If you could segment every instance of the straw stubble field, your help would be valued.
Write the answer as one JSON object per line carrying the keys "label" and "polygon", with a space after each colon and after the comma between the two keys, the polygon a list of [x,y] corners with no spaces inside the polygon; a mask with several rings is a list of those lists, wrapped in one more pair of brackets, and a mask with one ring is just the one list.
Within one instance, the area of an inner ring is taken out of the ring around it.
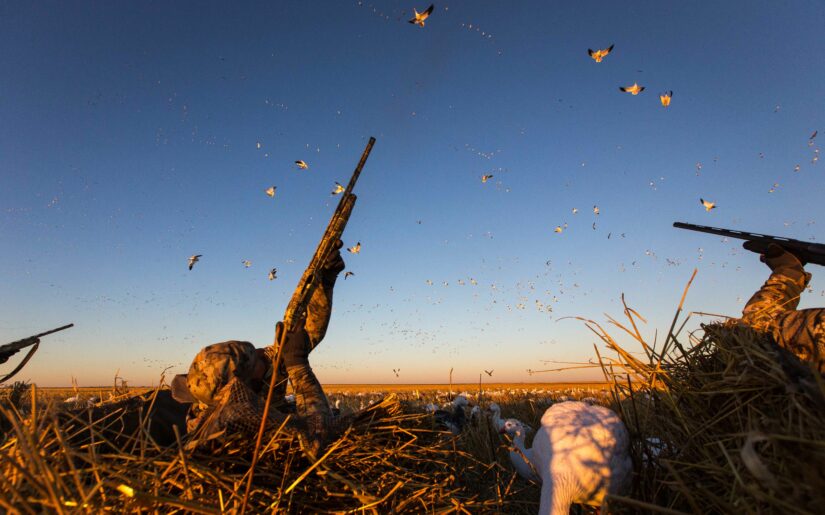
{"label": "straw stubble field", "polygon": [[[27,388],[11,403],[4,403],[0,418],[4,424],[2,501],[4,509],[31,512],[148,510],[214,513],[239,511],[244,502],[249,513],[273,509],[301,513],[361,511],[374,513],[477,512],[536,513],[540,486],[517,476],[508,458],[509,442],[492,430],[485,416],[468,418],[465,429],[456,436],[438,424],[425,407],[429,404],[443,405],[460,393],[472,404],[498,402],[505,416],[517,417],[535,426],[547,406],[560,399],[587,398],[592,402],[609,403],[607,383],[587,384],[505,384],[473,385],[326,385],[328,396],[350,422],[319,458],[305,455],[301,439],[286,431],[270,432],[267,437],[248,498],[244,492],[252,449],[249,439],[232,437],[193,447],[182,434],[170,435],[170,445],[160,445],[145,416],[169,391],[137,388],[113,392],[111,388]],[[141,429],[126,437],[122,429],[136,424],[132,413],[138,413],[136,423]]]}

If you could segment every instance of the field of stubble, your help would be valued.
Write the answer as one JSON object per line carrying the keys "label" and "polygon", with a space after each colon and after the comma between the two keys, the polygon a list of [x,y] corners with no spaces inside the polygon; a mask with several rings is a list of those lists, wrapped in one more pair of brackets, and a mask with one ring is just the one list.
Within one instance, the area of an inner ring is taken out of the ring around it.
{"label": "field of stubble", "polygon": [[[321,466],[306,461],[295,436],[278,432],[265,448],[248,501],[239,486],[245,483],[252,441],[233,438],[226,442],[185,452],[180,443],[169,448],[156,446],[141,430],[133,436],[114,435],[113,442],[124,436],[124,443],[109,449],[74,445],[52,434],[105,434],[107,421],[87,425],[84,418],[75,420],[76,429],[58,429],[57,419],[48,414],[120,405],[134,395],[153,394],[150,387],[31,388],[18,400],[19,415],[5,413],[13,430],[8,433],[7,451],[23,463],[42,467],[44,474],[15,477],[7,492],[31,508],[54,509],[84,505],[91,509],[138,511],[147,507],[208,513],[236,510],[246,502],[251,510],[289,507],[295,513],[370,508],[365,511],[380,513],[382,507],[399,513],[432,512],[457,513],[536,513],[541,486],[516,474],[509,459],[510,440],[491,428],[489,408],[493,402],[499,406],[503,418],[516,418],[536,428],[544,411],[555,402],[575,399],[608,406],[613,401],[607,383],[495,383],[491,384],[361,385],[324,385],[330,403],[343,416],[351,415],[355,425],[331,445]],[[466,417],[458,430],[439,421],[439,413],[461,411]],[[49,458],[44,461],[20,444],[35,440]],[[59,492],[50,492],[47,477],[73,477],[74,481],[63,481]],[[31,394],[36,392],[37,428],[29,427],[27,412],[34,408]],[[84,467],[67,468],[69,455]],[[116,424],[121,412],[105,417]]]}

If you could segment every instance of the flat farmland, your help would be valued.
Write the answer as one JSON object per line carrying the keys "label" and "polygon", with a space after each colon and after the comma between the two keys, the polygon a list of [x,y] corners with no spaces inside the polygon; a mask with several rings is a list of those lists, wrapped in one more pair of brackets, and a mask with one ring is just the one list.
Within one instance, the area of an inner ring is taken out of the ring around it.
{"label": "flat farmland", "polygon": [[[479,383],[440,383],[438,384],[335,384],[323,385],[326,392],[330,393],[357,392],[387,392],[397,393],[418,391],[420,392],[447,391],[451,389],[454,393],[463,392],[479,392]],[[610,384],[605,382],[587,382],[583,383],[481,383],[481,391],[488,391],[517,390],[521,391],[544,390],[557,391],[573,389],[592,390],[606,390],[610,388]]]}
{"label": "flat farmland", "polygon": [[[324,389],[328,394],[387,393],[408,393],[417,392],[431,394],[451,391],[455,393],[466,392],[477,393],[479,389],[479,383],[455,383],[451,385],[447,383],[439,384],[333,384],[323,385]],[[503,391],[518,391],[524,394],[531,392],[558,391],[600,391],[609,389],[610,384],[603,382],[573,382],[569,383],[481,383],[482,392]],[[114,392],[112,386],[74,387],[37,387],[38,400],[46,400],[50,399],[63,400],[76,395],[84,399],[95,397],[105,400]],[[151,391],[154,387],[146,386],[128,387],[128,393],[138,395]],[[125,389],[119,388],[118,394],[123,395]]]}

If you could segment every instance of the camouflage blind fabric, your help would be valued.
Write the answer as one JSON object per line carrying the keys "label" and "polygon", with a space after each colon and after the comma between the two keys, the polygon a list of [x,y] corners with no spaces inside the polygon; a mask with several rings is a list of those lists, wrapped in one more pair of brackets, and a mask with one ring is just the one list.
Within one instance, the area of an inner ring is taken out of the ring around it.
{"label": "camouflage blind fabric", "polygon": [[[263,414],[264,401],[240,378],[234,377],[220,391],[215,398],[215,405],[211,408],[197,408],[192,411],[192,415],[187,422],[187,428],[189,432],[200,436],[208,436],[221,432],[253,436],[257,434]],[[270,409],[268,416],[268,429],[272,429],[281,425],[287,416],[277,410]]]}
{"label": "camouflage blind fabric", "polygon": [[[242,435],[251,439],[257,435],[263,415],[264,400],[237,376],[221,389],[216,398],[216,405],[209,407],[193,407],[187,422],[187,429],[196,441],[205,441],[224,435]],[[297,432],[307,450],[315,456],[328,443],[333,433],[339,432],[343,425],[351,421],[348,419],[339,420],[331,416],[329,411],[317,408],[321,405],[326,406],[326,398],[318,399],[314,392],[299,398],[299,411],[305,415],[291,418],[286,425],[287,430]],[[282,425],[288,416],[277,409],[271,408],[268,413],[265,431],[273,431]]]}

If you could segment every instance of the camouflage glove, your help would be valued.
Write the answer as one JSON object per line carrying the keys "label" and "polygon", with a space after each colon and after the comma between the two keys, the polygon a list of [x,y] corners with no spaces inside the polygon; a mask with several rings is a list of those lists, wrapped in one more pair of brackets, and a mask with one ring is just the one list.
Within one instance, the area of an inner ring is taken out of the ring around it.
{"label": "camouflage glove", "polygon": [[341,240],[336,240],[333,247],[333,252],[331,252],[323,266],[321,273],[322,279],[324,286],[333,286],[339,273],[344,270],[345,264],[340,253],[343,243]]}
{"label": "camouflage glove", "polygon": [[806,272],[803,267],[807,263],[800,259],[794,254],[786,250],[779,245],[771,243],[767,246],[753,242],[745,242],[742,246],[748,250],[761,253],[760,260],[768,265],[773,274],[778,274],[792,280],[800,283],[803,287],[809,283],[811,279],[811,274]]}
{"label": "camouflage glove", "polygon": [[[305,329],[302,327],[292,332],[287,333],[283,346],[282,353],[282,359],[284,366],[288,369],[293,366],[298,365],[304,365],[308,364],[308,355],[311,350],[311,346],[308,334]],[[276,328],[276,332],[279,338],[283,328],[283,324],[279,322]]]}
{"label": "camouflage glove", "polygon": [[791,252],[774,243],[767,244],[753,241],[746,241],[742,246],[747,250],[761,254],[760,260],[768,265],[772,271],[782,268],[801,269],[807,263]]}

